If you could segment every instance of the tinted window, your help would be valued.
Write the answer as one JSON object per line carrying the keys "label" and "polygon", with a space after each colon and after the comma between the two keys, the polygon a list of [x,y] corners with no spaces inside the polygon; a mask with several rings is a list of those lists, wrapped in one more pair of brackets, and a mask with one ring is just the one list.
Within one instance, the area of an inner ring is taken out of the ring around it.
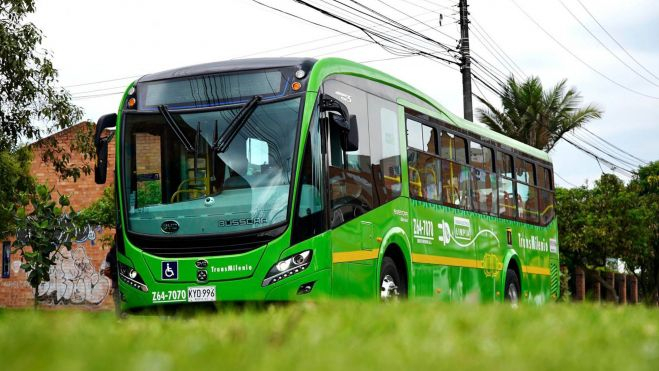
{"label": "tinted window", "polygon": [[470,144],[470,163],[471,165],[489,172],[493,171],[493,166],[492,149],[491,149],[480,144],[472,141]]}
{"label": "tinted window", "polygon": [[523,221],[534,223],[538,223],[538,206],[537,189],[534,187],[526,185],[521,183],[517,183],[517,199],[518,217]]}
{"label": "tinted window", "polygon": [[357,120],[359,133],[359,141],[358,150],[345,152],[341,147],[341,140],[342,132],[338,126],[329,122],[329,146],[330,158],[329,179],[331,207],[330,222],[332,227],[338,226],[370,210],[377,205],[373,190],[373,175],[371,163],[366,93],[351,86],[332,80],[328,80],[323,85],[324,92],[345,104],[351,115],[355,115]]}
{"label": "tinted window", "polygon": [[464,209],[471,209],[469,186],[470,184],[470,168],[447,160],[442,160],[442,195],[443,203],[454,207],[458,207]]}
{"label": "tinted window", "polygon": [[516,203],[514,189],[514,181],[503,177],[498,177],[498,186],[499,216],[509,218],[516,218]]}
{"label": "tinted window", "polygon": [[418,122],[413,120],[407,119],[406,121],[408,146],[414,148],[419,149],[423,149],[423,141],[422,124]]}
{"label": "tinted window", "polygon": [[433,128],[408,118],[407,121],[408,146],[427,152],[433,153],[437,153],[436,147],[436,130]]}
{"label": "tinted window", "polygon": [[539,201],[539,219],[540,224],[545,225],[549,224],[555,215],[554,204],[554,196],[553,192],[548,191],[544,190],[539,191],[540,196]]}
{"label": "tinted window", "polygon": [[478,168],[472,168],[472,202],[474,210],[486,214],[496,215],[497,211],[497,201],[496,178],[495,174]]}
{"label": "tinted window", "polygon": [[467,144],[466,139],[463,138],[458,136],[455,136],[455,141],[454,139],[455,147],[455,161],[456,161],[460,163],[465,164],[467,163]]}
{"label": "tinted window", "polygon": [[399,130],[398,126],[397,105],[388,101],[368,94],[369,127],[371,136],[371,158],[377,193],[381,204],[399,196],[401,191],[400,166],[401,168]]}
{"label": "tinted window", "polygon": [[527,183],[528,184],[535,185],[535,168],[534,164],[524,160],[515,157],[515,166],[516,180]]}
{"label": "tinted window", "polygon": [[443,131],[442,130],[440,138],[441,157],[465,164],[467,163],[467,153],[466,140],[459,136]]}
{"label": "tinted window", "polygon": [[518,181],[525,182],[523,183],[528,183],[529,175],[524,165],[524,161],[522,159],[516,158],[515,159],[515,179]]}
{"label": "tinted window", "polygon": [[513,163],[512,156],[501,152],[497,152],[497,173],[508,178],[513,178]]}
{"label": "tinted window", "polygon": [[325,179],[323,160],[321,150],[322,145],[321,140],[320,127],[318,119],[318,110],[316,109],[312,117],[305,147],[300,175],[297,205],[298,211],[296,214],[291,240],[291,244],[298,243],[325,231],[327,229],[325,213]]}
{"label": "tinted window", "polygon": [[440,201],[440,161],[437,157],[412,149],[408,150],[408,171],[409,177],[410,195],[415,198],[436,202]]}

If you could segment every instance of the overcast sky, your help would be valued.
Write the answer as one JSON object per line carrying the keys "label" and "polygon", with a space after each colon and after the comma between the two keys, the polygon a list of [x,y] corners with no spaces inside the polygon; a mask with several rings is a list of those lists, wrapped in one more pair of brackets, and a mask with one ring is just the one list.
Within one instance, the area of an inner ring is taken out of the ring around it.
{"label": "overcast sky", "polygon": [[[245,57],[307,56],[316,58],[334,56],[361,62],[378,60],[367,64],[401,79],[430,95],[456,114],[463,115],[461,76],[455,69],[421,57],[380,60],[394,57],[381,48],[282,14],[247,0],[192,1],[148,0],[133,1],[37,0],[37,12],[31,19],[45,34],[44,46],[52,52],[54,63],[60,74],[60,84],[68,88],[89,119],[117,110],[121,92],[131,80],[145,74],[187,65]],[[643,160],[659,160],[659,79],[651,74],[659,76],[659,0],[579,0],[600,23],[650,74],[628,57],[592,19],[577,0],[469,0],[472,21],[471,47],[474,54],[504,73],[517,68],[498,62],[505,57],[488,52],[494,46],[482,42],[486,33],[514,62],[524,74],[538,76],[547,89],[564,78],[581,92],[585,103],[594,103],[605,111],[603,118],[587,124],[589,130]],[[458,37],[456,0],[363,0],[368,4],[450,46],[456,46]],[[563,141],[551,152],[557,174],[566,180],[556,179],[558,185],[581,184],[598,178],[602,171],[597,161]],[[337,23],[290,0],[261,0],[266,3],[346,32],[355,32],[348,26]],[[636,72],[615,58],[590,35],[564,8],[561,1],[611,50]],[[560,46],[527,17],[515,4],[522,8],[569,51]],[[312,3],[337,5],[331,0],[307,0]],[[482,93],[492,101],[499,101],[481,85]],[[384,4],[388,4],[416,19],[411,19]],[[596,144],[596,140],[582,132],[581,136]],[[439,13],[444,19],[439,27]],[[611,172],[603,163],[602,169]]]}

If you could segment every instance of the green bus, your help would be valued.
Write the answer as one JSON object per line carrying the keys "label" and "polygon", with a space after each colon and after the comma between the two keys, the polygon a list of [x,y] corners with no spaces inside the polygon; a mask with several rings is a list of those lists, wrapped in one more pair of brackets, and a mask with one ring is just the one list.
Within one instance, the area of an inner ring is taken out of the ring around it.
{"label": "green bus", "polygon": [[280,58],[237,60],[191,66],[143,76],[128,86],[117,112],[99,118],[96,133],[97,154],[96,180],[100,185],[106,181],[109,136],[101,136],[105,128],[116,127],[115,190],[117,205],[116,248],[121,310],[173,303],[306,300],[328,297],[385,299],[404,297],[444,301],[504,301],[542,303],[554,299],[559,293],[558,249],[551,160],[548,154],[455,116],[432,99],[402,81],[364,65],[341,59]]}

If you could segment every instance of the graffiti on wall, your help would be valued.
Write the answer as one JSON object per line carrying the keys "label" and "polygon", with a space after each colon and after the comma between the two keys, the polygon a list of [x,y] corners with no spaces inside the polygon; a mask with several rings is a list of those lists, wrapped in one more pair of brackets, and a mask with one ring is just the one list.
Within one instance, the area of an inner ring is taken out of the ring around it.
{"label": "graffiti on wall", "polygon": [[76,230],[73,236],[62,236],[61,240],[71,240],[76,245],[70,251],[63,247],[61,247],[51,255],[56,263],[49,270],[50,281],[44,282],[38,287],[38,296],[40,301],[56,305],[77,304],[100,304],[108,295],[111,289],[111,280],[101,272],[102,267],[96,268],[87,254],[85,246],[87,242],[94,247],[97,236],[102,229],[100,226],[87,225]]}
{"label": "graffiti on wall", "polygon": [[111,280],[95,268],[83,245],[78,245],[69,251],[62,247],[57,253],[56,264],[50,267],[50,281],[44,282],[38,287],[38,296],[40,301],[53,304],[100,304],[109,294],[111,287]]}

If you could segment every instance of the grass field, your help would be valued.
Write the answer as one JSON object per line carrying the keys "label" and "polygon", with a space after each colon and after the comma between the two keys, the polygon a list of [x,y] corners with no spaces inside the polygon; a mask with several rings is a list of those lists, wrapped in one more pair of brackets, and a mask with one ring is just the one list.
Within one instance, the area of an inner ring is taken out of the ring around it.
{"label": "grass field", "polygon": [[401,370],[425,369],[460,370],[554,370],[563,369],[596,370],[659,370],[659,310],[640,307],[605,307],[581,305],[552,305],[514,309],[503,305],[453,305],[410,302],[389,304],[340,302],[283,305],[258,308],[221,310],[217,313],[179,317],[135,316],[119,321],[109,312],[0,310],[0,370],[158,370],[201,369],[228,370]]}

